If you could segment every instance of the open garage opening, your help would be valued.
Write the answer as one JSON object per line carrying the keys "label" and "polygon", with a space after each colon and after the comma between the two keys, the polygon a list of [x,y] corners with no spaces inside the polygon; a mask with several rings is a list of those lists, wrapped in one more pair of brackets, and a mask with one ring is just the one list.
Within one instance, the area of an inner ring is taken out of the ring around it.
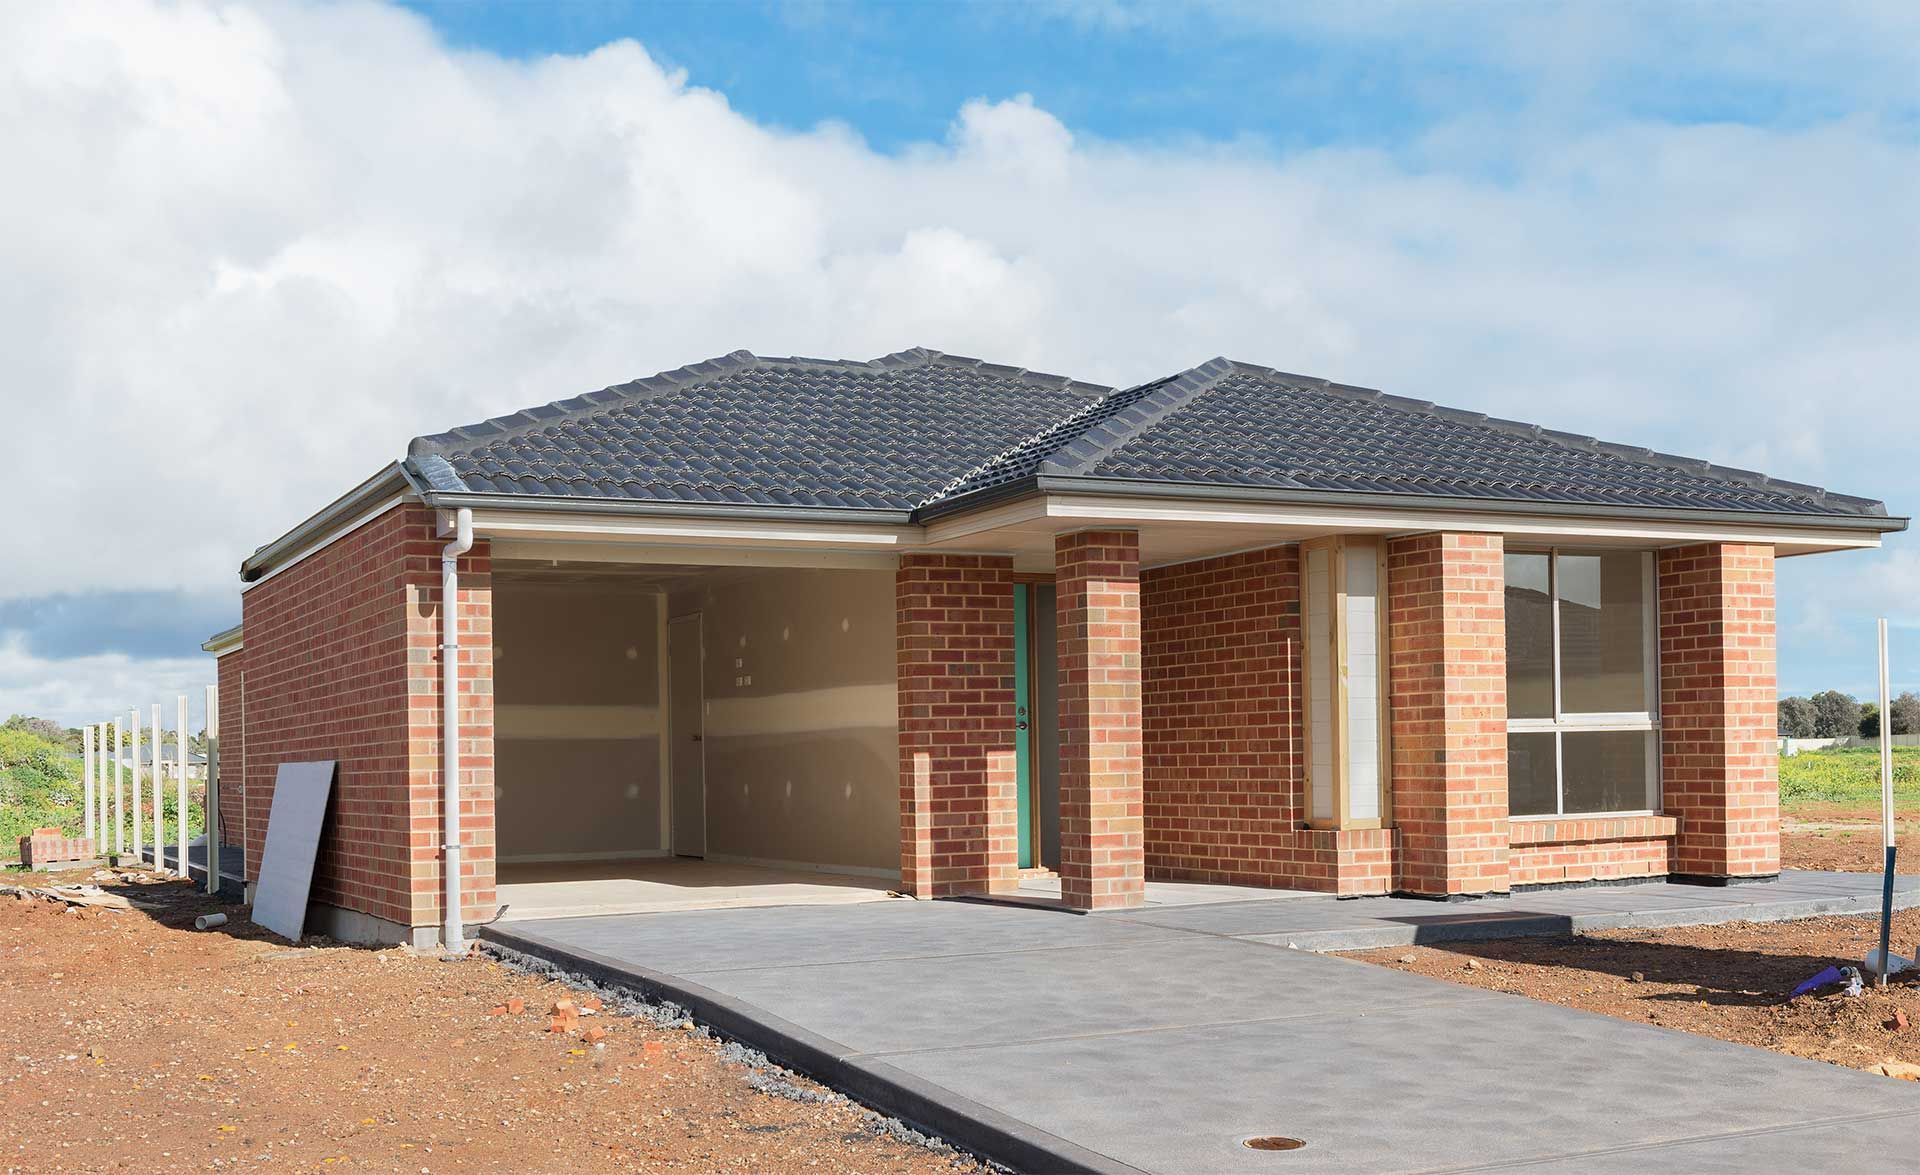
{"label": "open garage opening", "polygon": [[897,729],[892,573],[884,569],[496,559],[494,584],[496,804],[499,896],[504,920],[686,908],[880,899],[898,882]]}

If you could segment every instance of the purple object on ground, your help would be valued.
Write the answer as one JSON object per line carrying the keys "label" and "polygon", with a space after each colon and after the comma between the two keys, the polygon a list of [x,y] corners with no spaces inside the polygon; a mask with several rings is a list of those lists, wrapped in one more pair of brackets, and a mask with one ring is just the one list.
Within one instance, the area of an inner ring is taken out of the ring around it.
{"label": "purple object on ground", "polygon": [[1788,998],[1795,998],[1821,987],[1842,981],[1845,977],[1838,966],[1830,966],[1796,987]]}

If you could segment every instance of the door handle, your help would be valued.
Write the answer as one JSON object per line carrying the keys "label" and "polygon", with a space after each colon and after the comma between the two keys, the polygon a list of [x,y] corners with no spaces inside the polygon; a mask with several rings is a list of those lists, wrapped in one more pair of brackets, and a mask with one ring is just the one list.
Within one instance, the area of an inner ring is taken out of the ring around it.
{"label": "door handle", "polygon": [[696,733],[690,735],[691,741],[698,742],[703,741],[703,735]]}

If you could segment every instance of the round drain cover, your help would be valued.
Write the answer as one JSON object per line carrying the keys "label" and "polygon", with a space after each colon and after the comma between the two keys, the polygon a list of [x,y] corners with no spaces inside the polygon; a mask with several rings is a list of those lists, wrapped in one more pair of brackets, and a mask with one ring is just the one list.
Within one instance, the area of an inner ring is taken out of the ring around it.
{"label": "round drain cover", "polygon": [[1255,1136],[1243,1140],[1243,1145],[1250,1149],[1265,1151],[1289,1151],[1303,1148],[1306,1144],[1302,1139],[1283,1136]]}

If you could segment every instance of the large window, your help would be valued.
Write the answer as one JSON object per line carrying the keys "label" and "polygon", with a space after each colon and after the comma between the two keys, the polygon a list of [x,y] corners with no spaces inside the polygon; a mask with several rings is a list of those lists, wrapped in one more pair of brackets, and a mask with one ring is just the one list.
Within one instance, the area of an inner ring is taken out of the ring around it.
{"label": "large window", "polygon": [[1554,551],[1508,553],[1505,558],[1505,600],[1508,682],[1509,809],[1512,816],[1655,812],[1660,805],[1653,555],[1637,551]]}

